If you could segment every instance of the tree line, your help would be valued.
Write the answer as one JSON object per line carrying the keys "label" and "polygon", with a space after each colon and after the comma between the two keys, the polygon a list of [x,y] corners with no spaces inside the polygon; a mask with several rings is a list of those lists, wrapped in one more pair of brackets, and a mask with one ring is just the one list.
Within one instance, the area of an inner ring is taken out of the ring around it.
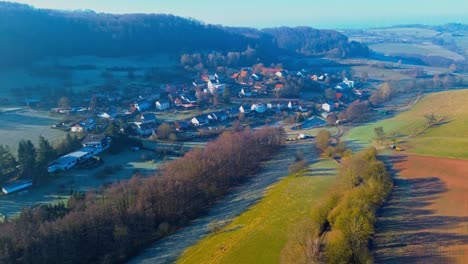
{"label": "tree line", "polygon": [[373,263],[370,247],[376,221],[376,213],[386,200],[393,187],[393,182],[390,175],[387,171],[384,163],[377,158],[377,151],[373,146],[368,149],[342,159],[342,166],[339,170],[337,183],[332,192],[313,211],[305,226],[305,233],[297,242],[303,250],[296,260],[304,260],[304,263]]}
{"label": "tree line", "polygon": [[143,178],[136,176],[128,181],[117,183],[99,192],[90,192],[86,194],[75,194],[68,200],[67,205],[42,206],[25,209],[18,217],[0,225],[0,263],[121,263],[136,253],[149,243],[174,231],[201,213],[219,197],[227,192],[231,186],[247,178],[260,168],[260,162],[269,159],[283,143],[285,131],[281,128],[269,127],[253,131],[225,132],[218,139],[207,144],[204,149],[194,149],[186,153],[184,157],[166,164],[158,173],[151,177]]}

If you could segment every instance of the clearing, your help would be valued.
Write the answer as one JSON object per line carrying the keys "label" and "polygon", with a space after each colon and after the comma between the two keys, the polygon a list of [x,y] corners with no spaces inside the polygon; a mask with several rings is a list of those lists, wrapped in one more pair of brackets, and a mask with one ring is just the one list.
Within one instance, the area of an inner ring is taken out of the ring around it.
{"label": "clearing", "polygon": [[400,174],[396,181],[396,186],[387,204],[383,207],[377,224],[374,242],[374,250],[376,263],[464,263],[468,257],[468,160],[451,159],[412,155],[391,157],[394,164],[394,169]]}
{"label": "clearing", "polygon": [[310,166],[310,170],[302,176],[290,176],[283,179],[269,188],[264,198],[257,204],[236,218],[218,233],[209,235],[192,247],[185,251],[177,263],[183,264],[190,263],[280,263],[281,251],[285,246],[294,230],[298,228],[302,219],[308,216],[321,197],[328,191],[335,181],[337,163],[332,160],[323,160]]}

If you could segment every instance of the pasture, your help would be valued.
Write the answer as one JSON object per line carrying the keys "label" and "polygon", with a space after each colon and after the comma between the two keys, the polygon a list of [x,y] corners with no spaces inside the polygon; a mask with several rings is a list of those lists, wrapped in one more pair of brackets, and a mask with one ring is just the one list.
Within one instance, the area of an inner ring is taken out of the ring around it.
{"label": "pasture", "polygon": [[[344,139],[353,146],[365,146],[374,144],[378,147],[383,145],[376,144],[375,139],[374,128],[382,126],[387,136],[397,135],[397,142],[410,153],[429,156],[455,158],[468,158],[468,122],[468,106],[466,103],[468,99],[468,90],[457,90],[430,94],[421,99],[419,102],[407,111],[399,114],[391,118],[371,123],[351,129]],[[432,113],[437,116],[444,117],[444,119],[441,123],[427,129],[425,129],[425,116]],[[392,143],[388,139],[385,143]]]}
{"label": "pasture", "polygon": [[269,187],[263,199],[239,216],[234,219],[220,231],[209,235],[185,251],[176,263],[280,263],[281,252],[291,238],[290,234],[295,232],[298,228],[302,219],[308,216],[321,197],[326,194],[335,181],[335,175],[337,163],[329,160],[322,160],[310,166],[308,171],[303,175],[299,176],[291,175]]}

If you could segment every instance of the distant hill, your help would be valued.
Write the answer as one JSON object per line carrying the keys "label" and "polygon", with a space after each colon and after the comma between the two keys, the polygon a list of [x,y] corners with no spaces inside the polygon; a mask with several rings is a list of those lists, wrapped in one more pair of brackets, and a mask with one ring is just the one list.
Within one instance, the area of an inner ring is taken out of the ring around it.
{"label": "distant hill", "polygon": [[136,14],[118,15],[98,13],[91,11],[62,11],[42,9],[37,9],[27,5],[5,2],[0,2],[0,55],[4,64],[27,62],[45,56],[69,56],[76,55],[121,56],[167,53],[179,54],[183,52],[204,51],[240,51],[245,50],[247,46],[257,49],[258,53],[265,56],[300,53],[305,55],[342,57],[367,56],[369,51],[366,46],[358,43],[348,41],[347,37],[340,33],[328,30],[324,31],[306,27],[290,28],[276,28],[260,30],[249,28],[230,28],[206,24],[198,21],[165,14]]}

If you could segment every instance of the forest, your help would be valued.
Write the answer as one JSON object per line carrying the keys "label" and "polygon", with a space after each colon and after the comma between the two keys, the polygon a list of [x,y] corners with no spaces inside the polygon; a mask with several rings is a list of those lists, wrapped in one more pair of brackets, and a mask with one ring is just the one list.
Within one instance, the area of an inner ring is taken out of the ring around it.
{"label": "forest", "polygon": [[122,263],[146,245],[173,232],[204,211],[213,202],[228,191],[230,187],[246,179],[260,169],[261,162],[270,158],[283,145],[284,129],[277,127],[267,127],[254,131],[225,132],[216,140],[210,143],[203,149],[193,149],[183,157],[168,163],[154,176],[143,178],[136,175],[130,180],[113,184],[110,188],[85,194],[76,193],[69,199],[67,204],[45,205],[24,209],[18,217],[11,219],[0,225],[0,263]]}
{"label": "forest", "polygon": [[82,55],[109,56],[138,56],[161,53],[173,54],[178,56],[185,53],[212,51],[227,52],[243,52],[249,47],[256,50],[260,59],[287,54],[297,54],[315,56],[351,57],[356,56],[368,56],[368,47],[359,43],[348,41],[347,37],[340,33],[330,30],[319,30],[307,27],[289,28],[285,27],[268,29],[236,28],[205,24],[200,21],[164,14],[134,14],[118,15],[98,13],[91,11],[60,11],[34,8],[27,5],[0,2],[0,53],[2,65],[25,64],[44,57],[77,56]]}

